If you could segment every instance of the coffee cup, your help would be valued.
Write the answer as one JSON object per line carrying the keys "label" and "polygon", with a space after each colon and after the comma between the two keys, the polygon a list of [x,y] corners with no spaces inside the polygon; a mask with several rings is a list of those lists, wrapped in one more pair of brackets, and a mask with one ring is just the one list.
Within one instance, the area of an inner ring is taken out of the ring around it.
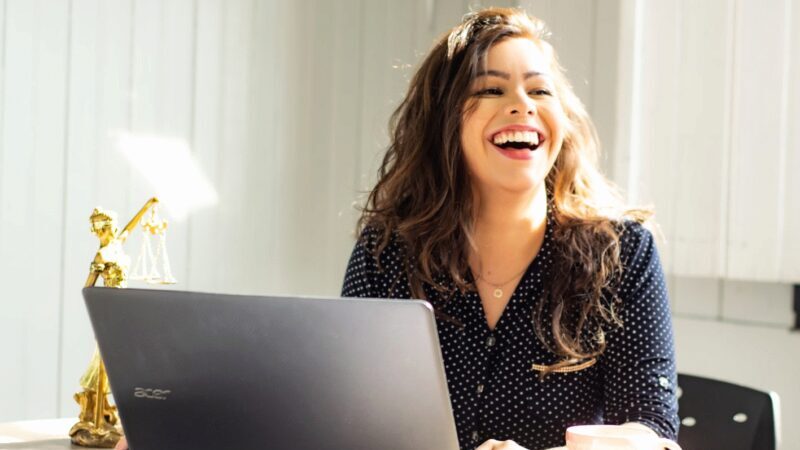
{"label": "coffee cup", "polygon": [[566,432],[566,449],[571,450],[661,450],[665,449],[674,450],[681,450],[680,446],[673,441],[659,437],[648,430],[616,425],[582,425],[569,427]]}

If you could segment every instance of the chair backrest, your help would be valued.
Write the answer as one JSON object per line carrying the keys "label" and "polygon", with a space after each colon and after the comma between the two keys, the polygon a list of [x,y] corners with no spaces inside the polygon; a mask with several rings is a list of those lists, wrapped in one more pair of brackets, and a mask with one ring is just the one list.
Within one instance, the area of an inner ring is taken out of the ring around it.
{"label": "chair backrest", "polygon": [[678,374],[679,394],[679,415],[682,421],[677,442],[686,450],[775,450],[779,440],[779,402],[777,394],[770,392],[765,392],[722,381],[684,374]]}

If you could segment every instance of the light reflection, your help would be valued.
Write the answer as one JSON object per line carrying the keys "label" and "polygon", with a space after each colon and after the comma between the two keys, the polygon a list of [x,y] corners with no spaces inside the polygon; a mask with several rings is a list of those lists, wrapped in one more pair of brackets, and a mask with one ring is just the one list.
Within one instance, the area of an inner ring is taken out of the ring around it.
{"label": "light reflection", "polygon": [[150,184],[161,203],[175,220],[183,220],[187,214],[202,208],[215,205],[218,201],[218,194],[198,164],[185,140],[172,137],[136,134],[120,132],[115,134],[114,140],[118,149],[130,163]]}

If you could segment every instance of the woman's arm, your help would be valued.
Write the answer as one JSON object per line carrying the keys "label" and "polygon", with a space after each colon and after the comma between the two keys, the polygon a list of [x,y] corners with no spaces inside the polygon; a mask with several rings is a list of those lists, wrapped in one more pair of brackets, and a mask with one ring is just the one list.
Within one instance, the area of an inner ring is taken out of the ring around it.
{"label": "woman's arm", "polygon": [[629,223],[621,238],[623,266],[624,270],[618,293],[623,302],[619,314],[623,323],[622,328],[608,333],[606,350],[601,360],[605,378],[604,391],[605,408],[604,417],[606,423],[615,424],[636,423],[632,426],[645,426],[659,435],[674,440],[677,435],[678,426],[674,345],[669,305],[662,267],[652,234],[638,223]]}

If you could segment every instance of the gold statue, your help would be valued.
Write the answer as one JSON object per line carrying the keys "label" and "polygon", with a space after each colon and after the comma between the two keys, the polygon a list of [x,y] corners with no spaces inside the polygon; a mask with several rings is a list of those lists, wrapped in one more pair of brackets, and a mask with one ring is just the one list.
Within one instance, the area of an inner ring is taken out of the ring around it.
{"label": "gold statue", "polygon": [[113,448],[123,435],[121,428],[118,426],[119,420],[116,407],[111,405],[108,401],[108,396],[110,392],[105,371],[104,365],[96,348],[90,365],[79,381],[84,391],[74,394],[74,398],[80,407],[79,421],[70,430],[69,434],[73,443],[79,446]]}
{"label": "gold statue", "polygon": [[[80,381],[83,391],[73,395],[80,408],[79,421],[71,429],[69,434],[73,443],[80,446],[112,448],[122,436],[117,410],[107,401],[110,390],[104,364],[97,347],[89,366]],[[151,198],[138,212],[122,231],[118,229],[115,213],[95,208],[90,218],[91,230],[99,239],[100,246],[90,266],[90,271],[85,286],[94,286],[99,278],[103,279],[103,286],[113,288],[126,288],[127,284],[130,259],[124,252],[122,246],[144,215],[159,202],[156,198]],[[166,221],[158,231],[166,231]]]}

